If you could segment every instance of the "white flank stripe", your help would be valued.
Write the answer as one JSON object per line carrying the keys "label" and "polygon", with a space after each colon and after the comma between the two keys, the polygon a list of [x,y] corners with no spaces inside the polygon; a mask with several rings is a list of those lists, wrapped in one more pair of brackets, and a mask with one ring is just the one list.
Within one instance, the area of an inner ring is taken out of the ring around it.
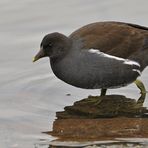
{"label": "white flank stripe", "polygon": [[135,65],[139,67],[140,67],[140,64],[138,62],[127,59],[122,58],[114,56],[101,52],[99,51],[101,50],[94,49],[90,49],[89,52],[91,53],[98,54],[103,57],[106,57],[111,59],[115,59],[121,61],[123,61],[124,64],[131,65]]}
{"label": "white flank stripe", "polygon": [[136,66],[140,67],[140,64],[138,62],[126,59],[125,60],[124,64],[133,65],[138,65]]}

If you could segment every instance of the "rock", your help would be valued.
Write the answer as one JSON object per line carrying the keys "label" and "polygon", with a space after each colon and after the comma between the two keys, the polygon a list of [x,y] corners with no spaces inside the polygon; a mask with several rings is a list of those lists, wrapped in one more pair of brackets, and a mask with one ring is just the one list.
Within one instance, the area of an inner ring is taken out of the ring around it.
{"label": "rock", "polygon": [[107,96],[90,96],[87,98],[80,101],[75,102],[74,105],[65,107],[65,111],[61,112],[57,112],[56,115],[58,119],[62,119],[81,118],[90,118],[88,119],[95,118],[101,118],[120,117],[122,116],[127,117],[146,117],[148,110],[139,103],[137,103],[135,99],[126,98],[125,96],[117,95],[109,95]]}

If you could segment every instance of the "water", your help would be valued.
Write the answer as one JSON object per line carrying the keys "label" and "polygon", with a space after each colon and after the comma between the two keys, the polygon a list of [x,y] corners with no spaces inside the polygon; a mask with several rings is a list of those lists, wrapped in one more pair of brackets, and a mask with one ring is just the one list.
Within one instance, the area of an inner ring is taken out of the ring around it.
{"label": "water", "polygon": [[[23,1],[15,0],[1,0],[0,3],[1,8],[0,11],[0,68],[0,133],[0,148],[21,148],[30,148],[35,147],[35,144],[41,139],[51,140],[55,138],[41,133],[52,129],[52,123],[55,118],[55,112],[63,110],[64,106],[73,104],[73,102],[80,99],[88,96],[89,94],[94,95],[98,94],[98,90],[84,90],[73,87],[57,79],[52,73],[47,59],[43,59],[33,65],[32,58],[35,55],[39,48],[40,41],[45,34],[56,31],[69,35],[74,30],[84,25],[92,22],[110,20],[129,22],[148,26],[148,8],[147,10],[148,1],[130,0],[132,1],[124,0],[103,0],[105,1],[97,0],[77,0],[73,1],[65,0],[60,1],[56,0],[27,0]],[[116,90],[110,90],[109,93],[114,93],[123,94],[129,97],[134,97],[138,98],[138,89],[132,84],[127,87]],[[148,69],[145,69],[141,78],[145,84],[146,88],[148,88],[148,74],[147,76]],[[71,96],[66,96],[67,92],[71,94]],[[147,99],[144,106],[148,105]]]}

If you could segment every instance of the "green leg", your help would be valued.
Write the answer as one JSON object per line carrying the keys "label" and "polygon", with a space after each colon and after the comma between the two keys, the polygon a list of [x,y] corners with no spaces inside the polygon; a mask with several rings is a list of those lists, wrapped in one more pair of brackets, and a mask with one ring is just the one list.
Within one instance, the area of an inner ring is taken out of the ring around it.
{"label": "green leg", "polygon": [[141,81],[137,79],[137,80],[134,81],[134,82],[140,90],[141,95],[142,94],[146,94],[147,92],[143,83],[141,82],[143,81]]}
{"label": "green leg", "polygon": [[101,89],[101,93],[100,96],[105,96],[106,94],[107,89]]}
{"label": "green leg", "polygon": [[137,104],[140,104],[142,106],[144,102],[146,95],[147,92],[143,83],[141,82],[143,81],[141,81],[137,79],[137,80],[134,81],[134,82],[136,85],[140,90],[141,95],[137,102]]}

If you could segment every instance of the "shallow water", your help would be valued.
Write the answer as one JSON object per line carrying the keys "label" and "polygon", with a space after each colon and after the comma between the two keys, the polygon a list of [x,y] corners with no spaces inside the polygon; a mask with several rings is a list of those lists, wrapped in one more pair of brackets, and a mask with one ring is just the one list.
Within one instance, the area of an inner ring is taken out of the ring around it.
{"label": "shallow water", "polygon": [[[0,11],[0,55],[0,113],[0,147],[3,148],[8,147],[23,148],[31,148],[42,139],[49,141],[55,138],[41,133],[44,131],[48,131],[52,129],[52,123],[55,118],[55,112],[63,110],[64,106],[73,104],[74,101],[87,97],[89,94],[94,95],[98,94],[99,90],[84,90],[73,87],[57,79],[52,73],[47,59],[43,59],[33,64],[32,62],[32,58],[38,50],[42,38],[46,33],[57,31],[68,35],[76,29],[84,25],[92,22],[110,20],[129,22],[148,26],[148,1],[130,0],[132,1],[124,0],[103,0],[105,1],[97,0],[77,0],[73,1],[65,0],[60,1],[56,0],[27,0],[23,1],[15,0],[1,0],[0,3],[1,8]],[[122,94],[131,97],[138,98],[139,90],[133,84],[123,88],[114,90],[109,90],[109,94],[113,93]],[[148,88],[148,69],[145,69],[140,79],[145,83],[145,87]],[[148,102],[146,97],[145,106],[148,106]],[[71,96],[67,96],[66,94],[71,94]]]}

